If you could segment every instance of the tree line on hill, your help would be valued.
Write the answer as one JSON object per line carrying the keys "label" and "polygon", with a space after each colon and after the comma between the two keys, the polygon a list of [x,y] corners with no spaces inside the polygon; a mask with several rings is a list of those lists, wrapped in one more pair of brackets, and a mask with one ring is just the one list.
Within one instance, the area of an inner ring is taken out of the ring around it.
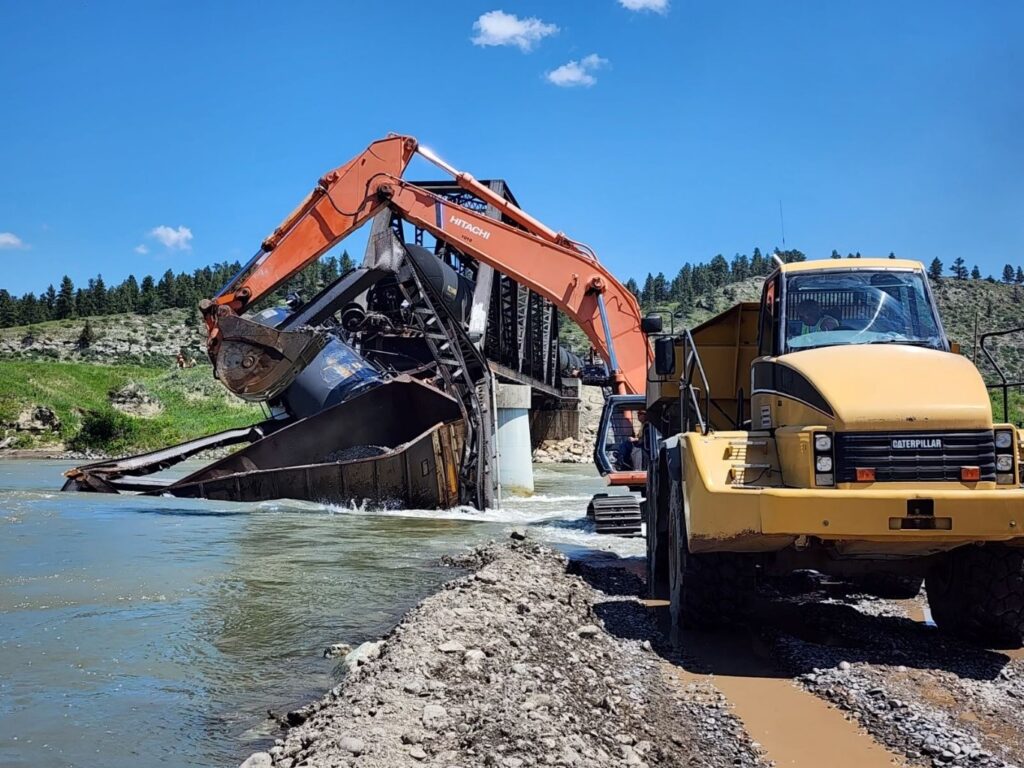
{"label": "tree line on hill", "polygon": [[[159,279],[147,274],[140,281],[132,274],[119,284],[108,287],[101,274],[89,279],[87,285],[76,287],[70,277],[65,274],[56,287],[51,283],[39,296],[31,292],[17,297],[0,288],[0,328],[51,321],[124,313],[152,314],[165,308],[185,308],[189,310],[186,322],[198,322],[198,304],[201,299],[213,297],[243,267],[236,261],[218,263],[197,269],[190,273],[167,270]],[[353,267],[354,263],[346,251],[341,257],[329,256],[315,262],[277,289],[270,299],[279,300],[296,290],[305,298],[309,298],[317,291]]]}
{"label": "tree line on hill", "polygon": [[[669,279],[664,272],[647,273],[642,285],[632,278],[624,284],[637,298],[643,308],[650,308],[663,303],[678,303],[685,306],[723,286],[753,277],[764,277],[774,269],[774,261],[771,255],[763,255],[759,248],[755,248],[752,255],[737,254],[729,261],[720,253],[706,263],[685,263],[673,278]],[[991,283],[1001,282],[1019,287],[1024,284],[1024,267],[1005,264],[999,281],[992,274],[983,279]],[[948,276],[960,280],[982,280],[982,275],[978,265],[968,270],[964,258],[958,257],[949,268]],[[943,262],[935,257],[928,268],[928,275],[936,281],[947,275]],[[806,255],[797,249],[774,252],[785,262],[806,261]],[[830,258],[861,258],[860,252],[848,253],[845,257],[834,249]],[[890,251],[888,258],[895,259],[896,255]]]}
{"label": "tree line on hill", "polygon": [[[57,287],[51,284],[42,294],[26,293],[19,298],[0,288],[0,328],[59,320],[123,313],[149,314],[172,307],[189,309],[186,322],[198,322],[198,301],[213,296],[242,268],[238,261],[219,263],[187,273],[168,270],[158,279],[146,274],[140,282],[133,274],[116,286],[107,287],[101,275],[90,279],[85,287],[77,287],[66,274]],[[773,268],[774,259],[754,247],[752,255],[737,254],[729,261],[720,253],[705,263],[685,263],[671,280],[663,272],[647,274],[642,286],[631,278],[625,284],[645,308],[668,302],[687,305],[720,287],[750,278],[767,276]],[[262,304],[281,300],[294,291],[307,299],[353,267],[354,263],[346,250],[340,257],[327,256],[312,264],[280,287]],[[983,279],[978,266],[969,271],[963,258],[959,256],[949,268],[948,275],[958,280]],[[999,281],[990,275],[984,280],[1024,286],[1024,268],[1005,264]],[[931,278],[937,280],[947,275],[942,261],[935,257],[927,270]],[[805,261],[805,254],[796,249],[775,252],[785,262]],[[846,258],[862,258],[858,252],[847,254]],[[832,258],[844,258],[838,251],[832,250]]]}

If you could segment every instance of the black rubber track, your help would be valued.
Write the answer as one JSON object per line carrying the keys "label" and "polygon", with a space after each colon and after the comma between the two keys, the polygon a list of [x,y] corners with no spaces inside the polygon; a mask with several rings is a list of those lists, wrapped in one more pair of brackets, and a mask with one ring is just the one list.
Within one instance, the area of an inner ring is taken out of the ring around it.
{"label": "black rubber track", "polygon": [[679,482],[673,482],[671,487],[669,521],[670,600],[673,619],[679,627],[686,629],[707,629],[738,624],[746,618],[756,587],[756,562],[751,555],[739,553],[713,553],[691,554],[687,549],[682,487]]}
{"label": "black rubber track", "polygon": [[1000,544],[989,544],[981,547],[973,546],[960,547],[945,555],[929,573],[925,583],[932,616],[939,628],[977,644],[995,648],[1019,647],[1024,641],[1024,549],[1010,547]]}

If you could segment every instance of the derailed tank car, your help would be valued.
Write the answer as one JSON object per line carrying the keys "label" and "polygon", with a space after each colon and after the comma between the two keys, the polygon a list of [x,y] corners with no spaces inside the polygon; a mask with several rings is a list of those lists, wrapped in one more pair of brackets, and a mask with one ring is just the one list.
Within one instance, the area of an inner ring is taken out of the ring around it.
{"label": "derailed tank car", "polygon": [[[69,472],[64,490],[135,493],[246,502],[286,498],[340,504],[365,501],[381,506],[405,508],[445,508],[459,504],[458,468],[464,437],[464,425],[455,400],[437,389],[408,377],[399,377],[308,417],[279,426],[270,421],[245,430],[235,430],[141,456],[86,465]],[[202,449],[247,441],[251,444],[176,481],[143,480],[139,475],[160,471]]]}

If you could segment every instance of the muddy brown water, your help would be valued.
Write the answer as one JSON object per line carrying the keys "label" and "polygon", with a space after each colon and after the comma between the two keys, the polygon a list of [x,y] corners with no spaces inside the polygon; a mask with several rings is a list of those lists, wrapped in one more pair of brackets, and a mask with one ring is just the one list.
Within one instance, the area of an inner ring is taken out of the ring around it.
{"label": "muddy brown water", "polygon": [[680,684],[709,682],[725,695],[750,736],[761,745],[765,758],[779,766],[798,768],[871,768],[905,764],[903,760],[880,745],[854,722],[816,696],[798,687],[773,664],[767,650],[752,636],[744,632],[726,633],[684,632],[680,638],[680,649],[689,661],[682,666],[673,666],[668,673],[676,676]]}
{"label": "muddy brown water", "polygon": [[[872,736],[823,700],[799,687],[777,667],[769,651],[757,637],[748,630],[738,629],[733,631],[703,632],[686,631],[677,635],[675,647],[685,660],[682,664],[665,663],[663,672],[669,680],[681,686],[710,684],[724,694],[749,735],[761,746],[765,758],[779,766],[798,768],[872,768],[906,764],[905,760],[878,744]],[[654,614],[663,631],[668,629],[668,601],[648,599],[642,601]]]}

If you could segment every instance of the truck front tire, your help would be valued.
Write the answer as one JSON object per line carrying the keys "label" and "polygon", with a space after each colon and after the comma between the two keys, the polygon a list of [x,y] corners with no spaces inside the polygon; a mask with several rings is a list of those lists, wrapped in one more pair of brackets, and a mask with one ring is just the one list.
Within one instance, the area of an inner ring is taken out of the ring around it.
{"label": "truck front tire", "polygon": [[670,482],[670,476],[664,449],[659,454],[656,467],[648,469],[646,514],[647,571],[648,597],[656,599],[668,599],[670,595],[668,530],[669,500],[668,486]]}
{"label": "truck front tire", "polygon": [[988,544],[983,546],[964,546],[947,553],[929,572],[925,584],[932,617],[940,629],[979,645],[996,648],[1020,647],[1024,641],[1024,549],[998,544]]}
{"label": "truck front tire", "polygon": [[668,548],[670,591],[670,603],[673,625],[685,629],[709,629],[738,623],[746,614],[756,587],[756,564],[752,555],[741,553],[711,553],[693,554],[688,551],[683,488],[679,481],[672,481],[669,503],[669,532]]}

